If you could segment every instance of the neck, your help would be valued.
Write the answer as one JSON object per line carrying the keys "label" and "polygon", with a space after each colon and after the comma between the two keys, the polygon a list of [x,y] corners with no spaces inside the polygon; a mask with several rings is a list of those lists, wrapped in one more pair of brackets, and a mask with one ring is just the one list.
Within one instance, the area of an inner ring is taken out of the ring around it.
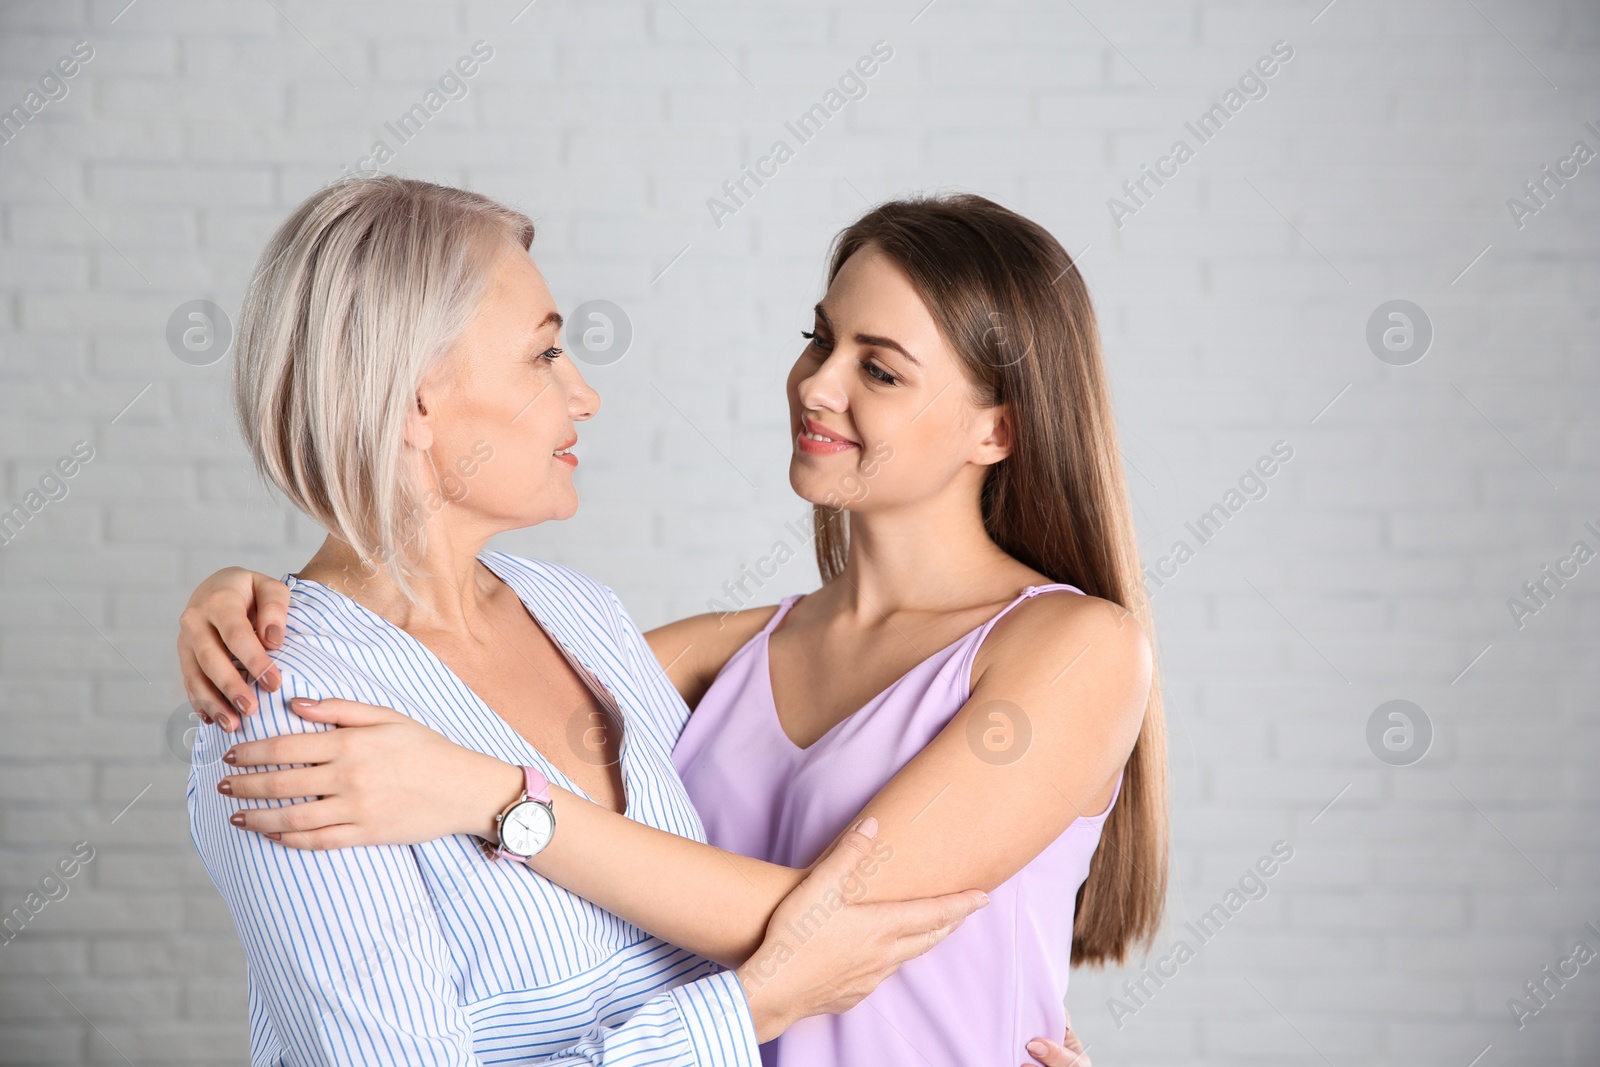
{"label": "neck", "polygon": [[850,513],[849,547],[844,570],[834,579],[841,604],[851,613],[876,618],[901,610],[939,610],[991,595],[998,576],[1002,584],[1011,581],[1020,565],[995,544],[984,528],[979,502],[980,481],[976,486],[951,486],[947,492],[911,505]]}
{"label": "neck", "polygon": [[443,513],[425,521],[427,549],[408,581],[412,595],[409,599],[395,583],[388,568],[375,561],[366,563],[347,542],[331,535],[296,576],[329,586],[403,629],[414,632],[433,630],[461,632],[470,628],[471,620],[482,617],[484,606],[500,584],[497,578],[476,560],[488,540],[489,533],[468,533],[443,520]]}

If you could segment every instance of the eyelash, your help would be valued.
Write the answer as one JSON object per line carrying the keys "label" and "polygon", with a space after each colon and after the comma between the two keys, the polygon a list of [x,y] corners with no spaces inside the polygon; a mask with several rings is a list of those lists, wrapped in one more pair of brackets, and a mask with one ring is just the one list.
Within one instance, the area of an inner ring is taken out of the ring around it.
{"label": "eyelash", "polygon": [[564,349],[557,347],[553,347],[538,354],[535,359],[543,359],[548,362],[552,362],[564,353]]}
{"label": "eyelash", "polygon": [[[860,365],[872,380],[881,384],[890,385],[898,383],[898,379],[870,361],[862,361]],[[829,351],[831,346],[814,332],[808,331],[801,331],[801,336],[807,339],[814,346],[823,351]]]}

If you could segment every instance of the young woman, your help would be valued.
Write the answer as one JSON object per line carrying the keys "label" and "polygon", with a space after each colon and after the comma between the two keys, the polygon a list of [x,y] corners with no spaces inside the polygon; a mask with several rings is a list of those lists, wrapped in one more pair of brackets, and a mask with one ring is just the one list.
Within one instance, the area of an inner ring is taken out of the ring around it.
{"label": "young woman", "polygon": [[[782,974],[782,958],[752,959],[783,889],[860,817],[876,818],[880,843],[842,899],[885,901],[979,885],[992,901],[934,950],[904,966],[849,1012],[799,1020],[762,1048],[766,1064],[989,1064],[1015,1061],[1027,1040],[1062,1028],[1068,964],[1120,961],[1158,929],[1167,873],[1164,733],[1140,573],[1090,299],[1066,252],[1040,226],[977,196],[885,203],[840,234],[813,327],[789,377],[793,488],[813,505],[822,589],[772,607],[685,620],[649,633],[651,647],[693,712],[672,757],[706,826],[708,845],[642,826],[575,790],[552,790],[561,830],[527,864],[540,874],[660,936],[720,961],[751,960],[759,974]],[[345,727],[329,738],[284,737],[234,746],[234,766],[306,765],[228,777],[234,797],[321,799],[243,813],[243,826],[305,850],[467,833],[496,838],[495,816],[520,795],[518,767],[463,747],[390,710],[328,698],[295,709],[310,722]],[[254,678],[271,669],[245,613],[271,646],[287,591],[244,571],[223,571],[197,589],[179,642],[191,699],[231,723],[218,698],[248,714],[253,696],[229,662],[229,649]],[[832,921],[823,907],[793,931],[803,940]]]}

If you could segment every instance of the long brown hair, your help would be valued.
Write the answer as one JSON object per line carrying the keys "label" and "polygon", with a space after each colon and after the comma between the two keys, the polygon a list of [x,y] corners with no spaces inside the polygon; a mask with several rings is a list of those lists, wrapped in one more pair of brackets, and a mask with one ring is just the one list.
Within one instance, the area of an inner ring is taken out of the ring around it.
{"label": "long brown hair", "polygon": [[[1053,579],[1118,604],[1154,635],[1101,356],[1097,325],[1087,288],[1066,250],[1041,226],[983,197],[967,194],[897,200],[876,207],[836,237],[828,275],[830,284],[849,257],[868,243],[885,253],[904,271],[962,363],[977,404],[1008,404],[1014,444],[1009,457],[989,467],[981,496],[981,512],[988,535],[1010,556]],[[1072,950],[1073,964],[1125,963],[1131,947],[1152,945],[1164,911],[1168,865],[1168,805],[1165,726],[1157,672],[1153,678],[1141,729],[1129,758],[1118,802],[1102,827],[1101,843],[1077,899]],[[848,524],[843,510],[818,504],[814,509],[818,566],[825,583],[843,570],[848,552]]]}

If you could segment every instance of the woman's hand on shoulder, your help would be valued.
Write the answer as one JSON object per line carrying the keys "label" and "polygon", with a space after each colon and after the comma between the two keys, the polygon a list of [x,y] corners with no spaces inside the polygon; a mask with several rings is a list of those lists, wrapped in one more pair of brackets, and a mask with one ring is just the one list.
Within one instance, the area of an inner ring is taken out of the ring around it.
{"label": "woman's hand on shoulder", "polygon": [[184,686],[191,705],[199,717],[232,732],[244,716],[257,710],[251,685],[257,680],[269,691],[276,691],[282,680],[266,650],[281,648],[290,598],[287,585],[267,575],[232,566],[212,574],[195,589],[180,617],[177,649]]}
{"label": "woman's hand on shoulder", "polygon": [[286,706],[298,717],[336,729],[281,733],[235,744],[221,758],[235,770],[218,782],[217,791],[240,800],[300,801],[272,806],[247,806],[229,820],[242,829],[263,834],[290,848],[317,850],[376,845],[413,845],[456,834],[473,834],[489,840],[497,835],[495,816],[522,792],[525,779],[522,769],[454,742],[427,725],[392,709],[341,699],[294,698]]}

